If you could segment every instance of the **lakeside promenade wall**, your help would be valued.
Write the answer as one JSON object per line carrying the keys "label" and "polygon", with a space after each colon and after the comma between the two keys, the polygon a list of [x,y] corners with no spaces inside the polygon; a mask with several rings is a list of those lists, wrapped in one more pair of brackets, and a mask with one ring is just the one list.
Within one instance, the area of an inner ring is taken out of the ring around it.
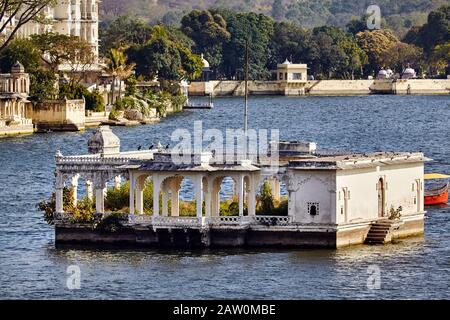
{"label": "lakeside promenade wall", "polygon": [[[410,80],[321,80],[309,81],[301,86],[287,84],[275,81],[249,81],[249,93],[252,95],[267,95],[300,96],[306,95],[317,96],[346,96],[359,95],[382,94],[412,94],[419,95],[450,94],[450,79],[435,80],[431,79],[414,79]],[[202,96],[211,94],[214,96],[243,96],[245,91],[245,86],[244,81],[212,81],[208,82],[192,82],[189,88],[189,94],[192,96]]]}

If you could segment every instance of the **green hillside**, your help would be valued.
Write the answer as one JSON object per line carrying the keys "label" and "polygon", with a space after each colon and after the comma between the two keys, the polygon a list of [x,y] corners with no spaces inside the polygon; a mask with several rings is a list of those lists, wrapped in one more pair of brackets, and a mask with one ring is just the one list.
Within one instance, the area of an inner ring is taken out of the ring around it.
{"label": "green hillside", "polygon": [[[152,23],[159,21],[175,24],[179,23],[183,14],[195,9],[200,9],[216,7],[224,7],[239,11],[250,11],[268,14],[278,20],[291,20],[304,27],[314,27],[327,24],[343,27],[352,19],[362,16],[369,5],[373,4],[373,0],[103,0],[101,11],[102,17],[105,21],[117,15],[126,14],[137,15]],[[384,23],[399,35],[404,35],[411,26],[424,24],[429,12],[443,4],[448,4],[450,0],[379,0],[375,2],[380,6]]]}

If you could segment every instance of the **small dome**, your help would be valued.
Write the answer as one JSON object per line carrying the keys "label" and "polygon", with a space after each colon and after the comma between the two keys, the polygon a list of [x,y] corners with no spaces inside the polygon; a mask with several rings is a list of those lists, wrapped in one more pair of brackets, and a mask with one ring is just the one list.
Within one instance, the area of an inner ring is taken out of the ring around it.
{"label": "small dome", "polygon": [[25,69],[23,65],[18,61],[12,66],[11,71],[11,73],[25,73]]}
{"label": "small dome", "polygon": [[292,64],[287,58],[283,64],[284,65],[291,65]]}
{"label": "small dome", "polygon": [[415,75],[416,73],[414,69],[410,68],[406,68],[403,73],[404,74],[408,74]]}
{"label": "small dome", "polygon": [[202,53],[201,57],[203,65],[204,70],[205,69],[210,68],[210,66],[209,62],[205,59],[203,54]]}
{"label": "small dome", "polygon": [[91,137],[88,142],[88,150],[89,154],[93,154],[112,155],[120,153],[120,140],[112,131],[109,126],[102,126],[97,130],[95,131]]}

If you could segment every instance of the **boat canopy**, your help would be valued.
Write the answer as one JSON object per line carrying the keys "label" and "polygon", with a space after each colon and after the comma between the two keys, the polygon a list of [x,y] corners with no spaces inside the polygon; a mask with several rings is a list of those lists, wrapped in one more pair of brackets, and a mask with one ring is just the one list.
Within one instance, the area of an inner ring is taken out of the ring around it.
{"label": "boat canopy", "polygon": [[429,180],[442,179],[449,179],[450,177],[449,175],[442,174],[436,173],[432,173],[428,174],[425,174],[425,180]]}

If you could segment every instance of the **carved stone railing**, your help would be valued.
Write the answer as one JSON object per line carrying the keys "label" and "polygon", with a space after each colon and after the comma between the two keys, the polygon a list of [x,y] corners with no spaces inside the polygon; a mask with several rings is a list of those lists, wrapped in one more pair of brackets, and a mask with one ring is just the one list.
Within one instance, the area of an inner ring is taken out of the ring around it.
{"label": "carved stone railing", "polygon": [[202,219],[200,219],[196,217],[173,217],[155,216],[153,219],[153,225],[156,226],[164,226],[185,227],[197,227],[202,225]]}
{"label": "carved stone railing", "polygon": [[254,218],[257,223],[257,224],[270,225],[276,226],[281,225],[287,225],[292,224],[293,221],[292,216],[255,216]]}
{"label": "carved stone railing", "polygon": [[129,215],[129,224],[152,224],[153,220],[153,216],[149,215]]}
{"label": "carved stone railing", "polygon": [[163,216],[141,215],[129,215],[129,224],[138,224],[165,227],[198,227],[202,225],[202,219],[195,217],[167,217]]}
{"label": "carved stone railing", "polygon": [[128,158],[114,157],[108,157],[104,158],[100,157],[78,156],[69,156],[65,157],[57,157],[56,160],[56,164],[92,164],[98,164],[103,165],[101,164],[112,165],[121,165],[128,164],[132,159]]}
{"label": "carved stone railing", "polygon": [[221,216],[219,217],[213,217],[209,218],[209,224],[218,226],[223,225],[247,225],[253,223],[254,221],[253,217],[245,216],[244,217],[238,216]]}

